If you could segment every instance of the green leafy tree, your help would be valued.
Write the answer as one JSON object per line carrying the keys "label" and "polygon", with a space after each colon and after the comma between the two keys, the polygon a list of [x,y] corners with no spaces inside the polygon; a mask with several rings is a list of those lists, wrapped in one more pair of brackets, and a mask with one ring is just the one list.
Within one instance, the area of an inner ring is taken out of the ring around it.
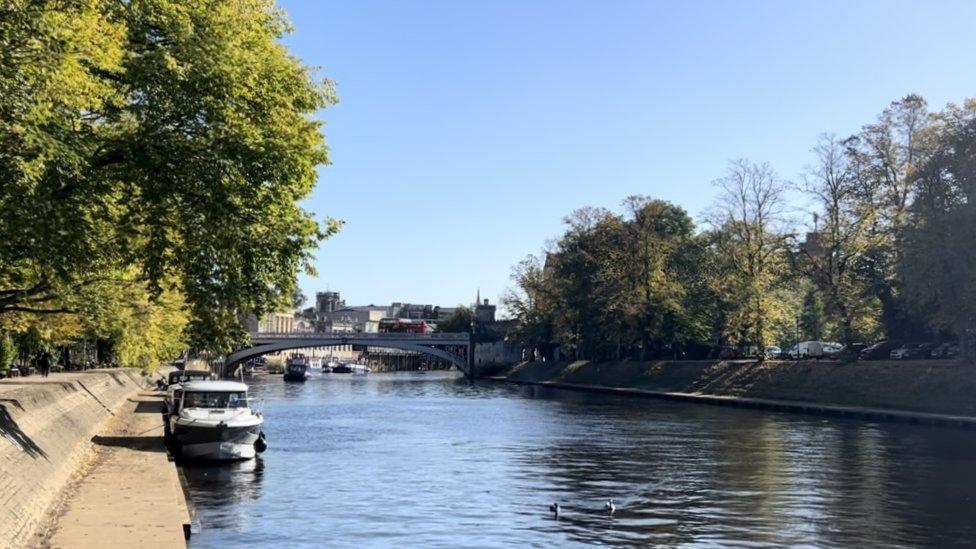
{"label": "green leafy tree", "polygon": [[786,273],[785,240],[779,226],[783,221],[783,194],[785,186],[767,164],[753,164],[741,159],[732,163],[726,176],[716,181],[721,193],[718,204],[712,214],[713,236],[713,250],[716,255],[717,271],[713,279],[722,303],[724,325],[723,337],[733,343],[746,344],[761,350],[774,338],[781,324],[789,323],[790,317],[779,295],[783,287]]}
{"label": "green leafy tree", "polygon": [[17,356],[17,350],[12,337],[7,331],[0,331],[0,372],[8,372]]}
{"label": "green leafy tree", "polygon": [[473,314],[471,309],[460,304],[452,314],[438,324],[437,332],[470,333]]}
{"label": "green leafy tree", "polygon": [[823,340],[827,331],[827,324],[823,302],[818,291],[813,288],[809,288],[804,295],[799,320],[801,333],[801,337],[816,340]]}
{"label": "green leafy tree", "polygon": [[874,229],[880,211],[872,201],[863,200],[861,182],[852,171],[849,160],[842,144],[833,137],[824,135],[814,149],[816,160],[799,189],[813,199],[817,211],[815,227],[793,253],[794,265],[814,286],[819,296],[807,292],[804,303],[804,315],[810,319],[806,324],[806,335],[821,340],[826,320],[814,322],[810,316],[815,308],[828,316],[832,324],[838,326],[842,342],[849,347],[859,337],[875,334],[880,313],[880,301],[872,294],[869,257],[872,251],[877,251],[877,235]]}
{"label": "green leafy tree", "polygon": [[910,94],[890,104],[879,116],[875,123],[865,125],[859,133],[845,140],[847,168],[857,188],[858,207],[869,211],[870,221],[866,235],[870,245],[863,255],[863,272],[870,286],[870,291],[882,305],[881,320],[888,335],[897,338],[916,337],[925,329],[926,321],[917,310],[910,311],[902,294],[899,267],[903,245],[898,241],[908,226],[910,209],[914,199],[914,180],[918,169],[926,162],[932,151],[932,117],[923,98],[915,94]]}
{"label": "green leafy tree", "polygon": [[976,101],[971,100],[960,106],[950,106],[939,116],[937,140],[933,153],[913,176],[914,191],[917,195],[911,210],[911,221],[903,232],[903,259],[900,264],[900,274],[904,281],[905,292],[917,310],[927,311],[930,325],[937,330],[946,331],[958,337],[964,354],[969,359],[976,359],[976,282],[972,276],[976,271],[976,252],[971,247],[976,238],[976,119]]}
{"label": "green leafy tree", "polygon": [[328,151],[314,112],[336,101],[332,83],[316,79],[279,41],[290,26],[271,0],[201,1],[141,0],[120,3],[81,0],[63,3],[13,2],[0,19],[0,86],[5,92],[0,104],[0,200],[6,214],[0,218],[0,313],[76,311],[73,296],[134,266],[153,300],[173,290],[185,297],[190,319],[186,329],[193,346],[223,351],[245,338],[243,322],[248,312],[259,316],[288,303],[299,269],[311,271],[310,256],[318,242],[339,229],[338,221],[320,222],[297,205],[314,187],[317,167],[328,162]]}
{"label": "green leafy tree", "polygon": [[544,263],[540,258],[534,255],[529,255],[517,264],[513,269],[511,276],[514,286],[506,290],[501,300],[503,305],[515,321],[509,335],[527,344],[534,350],[546,356],[550,345],[554,340],[554,313],[555,301],[549,273],[545,270]]}
{"label": "green leafy tree", "polygon": [[686,273],[678,252],[689,243],[694,231],[693,221],[684,210],[667,202],[642,196],[632,196],[624,201],[630,217],[625,223],[623,256],[626,261],[625,278],[629,283],[621,296],[634,302],[633,318],[629,319],[637,329],[641,359],[646,359],[653,352],[678,345],[688,321],[685,303],[686,293],[682,278]]}

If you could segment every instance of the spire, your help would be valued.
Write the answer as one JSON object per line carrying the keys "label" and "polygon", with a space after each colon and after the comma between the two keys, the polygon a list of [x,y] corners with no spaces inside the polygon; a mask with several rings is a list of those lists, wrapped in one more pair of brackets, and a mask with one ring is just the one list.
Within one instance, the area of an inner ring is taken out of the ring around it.
{"label": "spire", "polygon": [[476,308],[480,305],[481,301],[480,294],[480,287],[478,287],[475,304],[475,308]]}

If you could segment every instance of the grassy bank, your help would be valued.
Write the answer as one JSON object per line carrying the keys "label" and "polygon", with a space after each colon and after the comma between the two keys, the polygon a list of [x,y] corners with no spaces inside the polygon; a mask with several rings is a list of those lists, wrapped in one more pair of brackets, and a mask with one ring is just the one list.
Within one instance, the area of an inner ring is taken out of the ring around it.
{"label": "grassy bank", "polygon": [[500,373],[501,378],[521,382],[550,382],[663,392],[684,393],[790,401],[828,405],[857,406],[917,412],[976,416],[976,365],[953,361],[929,360],[925,361],[872,361],[849,364],[831,361],[767,361],[762,363],[749,361],[624,361],[620,362],[522,363]]}

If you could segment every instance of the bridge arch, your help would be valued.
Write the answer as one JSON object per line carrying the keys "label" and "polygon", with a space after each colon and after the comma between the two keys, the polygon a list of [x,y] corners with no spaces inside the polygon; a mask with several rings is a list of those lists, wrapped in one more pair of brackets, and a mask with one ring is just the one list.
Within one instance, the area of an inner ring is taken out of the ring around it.
{"label": "bridge arch", "polygon": [[[235,351],[228,355],[225,360],[223,373],[225,377],[232,377],[237,367],[245,361],[265,354],[294,349],[351,345],[397,349],[421,353],[443,359],[454,365],[467,375],[471,372],[469,365],[473,351],[469,334],[262,334],[252,334],[252,346]],[[467,349],[467,357],[439,347],[445,346],[463,347]]]}

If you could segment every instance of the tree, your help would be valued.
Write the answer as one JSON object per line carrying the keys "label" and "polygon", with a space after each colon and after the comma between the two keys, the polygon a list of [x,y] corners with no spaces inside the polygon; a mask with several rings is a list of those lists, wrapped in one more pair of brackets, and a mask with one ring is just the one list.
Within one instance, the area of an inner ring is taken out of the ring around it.
{"label": "tree", "polygon": [[713,245],[718,271],[715,278],[716,292],[721,298],[724,317],[724,337],[733,342],[750,344],[761,351],[777,330],[777,323],[789,322],[788,316],[776,294],[782,283],[785,271],[785,238],[777,229],[783,220],[783,199],[784,185],[767,164],[753,164],[741,159],[731,163],[727,175],[715,182],[721,191],[719,201],[712,214]]}
{"label": "tree", "polygon": [[290,26],[271,0],[174,2],[170,0],[136,0],[119,3],[83,0],[55,5],[16,1],[0,19],[0,89],[5,90],[0,106],[0,205],[5,212],[0,221],[0,313],[71,311],[72,295],[133,265],[153,300],[172,290],[184,295],[191,318],[187,328],[193,346],[225,351],[245,337],[243,322],[248,312],[259,316],[288,302],[299,269],[311,270],[311,252],[319,241],[339,229],[338,221],[319,222],[297,204],[313,190],[317,166],[328,163],[328,151],[314,112],[336,101],[332,83],[317,80],[279,41]]}
{"label": "tree", "polygon": [[471,309],[460,304],[452,314],[443,321],[438,323],[437,332],[470,333],[473,314]]}
{"label": "tree", "polygon": [[555,305],[550,278],[541,259],[534,255],[529,255],[514,267],[511,276],[514,287],[507,289],[502,298],[502,303],[516,321],[509,335],[524,342],[543,355],[547,357],[549,347],[554,339],[554,316],[552,310]]}
{"label": "tree", "polygon": [[804,295],[801,310],[799,317],[799,325],[802,337],[820,341],[824,338],[827,328],[827,324],[824,312],[824,306],[819,293],[814,288],[809,288]]}
{"label": "tree", "polygon": [[694,232],[693,221],[683,209],[667,202],[642,196],[632,196],[623,201],[631,217],[625,223],[624,238],[625,278],[629,283],[624,289],[623,298],[634,303],[633,317],[628,320],[637,328],[641,360],[646,359],[654,346],[659,350],[677,345],[687,322],[684,299],[686,294],[681,277],[685,272],[677,258],[682,247],[688,243]]}
{"label": "tree", "polygon": [[913,191],[918,195],[910,211],[911,219],[903,233],[904,255],[899,274],[903,277],[905,292],[917,310],[929,311],[928,320],[933,328],[950,332],[959,338],[964,356],[970,359],[976,358],[976,283],[973,278],[976,267],[976,252],[971,247],[976,238],[976,101],[970,100],[962,106],[951,105],[939,116],[936,142],[933,153],[913,176]]}
{"label": "tree", "polygon": [[856,184],[859,207],[874,210],[867,235],[870,246],[864,253],[864,273],[870,282],[872,292],[882,304],[881,319],[888,335],[892,337],[917,337],[919,331],[924,330],[926,321],[919,316],[919,311],[909,311],[900,291],[899,268],[902,246],[899,241],[909,221],[909,212],[913,199],[915,173],[926,161],[932,150],[932,120],[925,101],[920,95],[909,94],[883,110],[875,123],[864,126],[862,131],[844,141],[849,171]]}
{"label": "tree", "polygon": [[[871,293],[870,277],[866,275],[868,255],[876,245],[876,233],[872,230],[880,211],[873,203],[862,199],[860,182],[852,171],[843,145],[832,136],[822,135],[814,149],[816,163],[810,168],[799,189],[814,199],[816,224],[791,256],[794,260],[794,266],[814,284],[819,296],[808,293],[804,305],[804,314],[809,315],[813,307],[821,308],[838,326],[843,343],[850,347],[858,335],[871,334],[874,330],[879,312],[878,302]],[[820,340],[823,323],[818,321],[807,328],[807,335]],[[817,325],[815,333],[809,330]]]}
{"label": "tree", "polygon": [[17,350],[13,340],[9,333],[6,331],[0,331],[0,372],[8,372],[15,359],[17,354]]}

